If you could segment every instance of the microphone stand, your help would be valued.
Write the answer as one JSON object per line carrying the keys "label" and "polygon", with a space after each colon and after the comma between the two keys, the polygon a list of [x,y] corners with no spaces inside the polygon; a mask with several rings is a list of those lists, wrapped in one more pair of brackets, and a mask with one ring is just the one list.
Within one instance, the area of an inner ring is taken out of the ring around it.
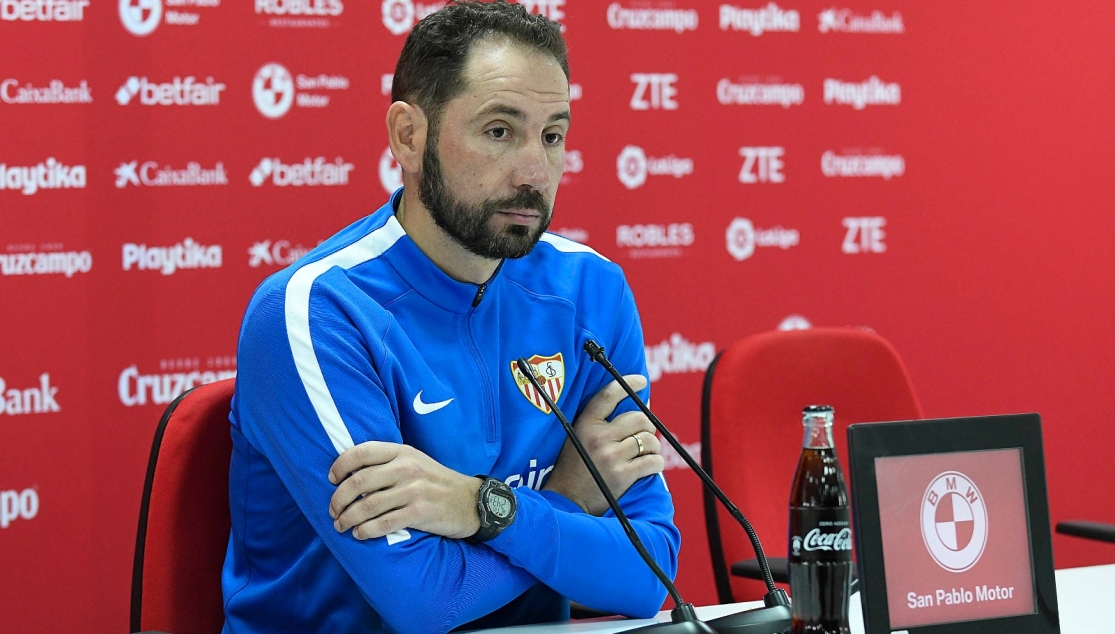
{"label": "microphone stand", "polygon": [[575,433],[571,424],[538,381],[533,368],[524,358],[519,358],[516,363],[519,369],[538,392],[560,421],[565,431],[620,523],[629,539],[643,560],[665,587],[676,605],[671,612],[671,622],[658,623],[630,630],[640,632],[654,630],[656,634],[660,632],[664,634],[713,634],[713,630],[697,618],[693,605],[685,602],[676,588],[669,578],[661,569],[647,551],[584,447]]}
{"label": "microphone stand", "polygon": [[606,357],[604,348],[591,339],[584,344],[584,349],[591,359],[604,367],[616,380],[661,434],[700,478],[705,487],[711,491],[746,532],[754,549],[767,591],[764,597],[764,606],[711,620],[707,623],[720,634],[779,634],[792,625],[792,612],[790,601],[785,591],[775,586],[767,559],[755,530],[734,504],[650,409],[646,405]]}

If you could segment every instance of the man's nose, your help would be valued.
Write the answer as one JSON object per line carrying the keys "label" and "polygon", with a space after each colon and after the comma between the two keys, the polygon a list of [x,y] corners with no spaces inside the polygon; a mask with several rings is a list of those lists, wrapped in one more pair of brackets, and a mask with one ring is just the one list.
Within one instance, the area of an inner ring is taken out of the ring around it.
{"label": "man's nose", "polygon": [[541,141],[525,144],[517,156],[514,174],[514,185],[518,188],[527,187],[536,191],[545,191],[549,184],[550,157]]}

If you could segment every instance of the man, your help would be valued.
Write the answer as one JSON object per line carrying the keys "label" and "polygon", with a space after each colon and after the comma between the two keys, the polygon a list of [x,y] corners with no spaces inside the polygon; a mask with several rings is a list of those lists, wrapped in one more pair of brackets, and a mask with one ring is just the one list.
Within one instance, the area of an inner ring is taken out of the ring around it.
{"label": "man", "polygon": [[[527,356],[562,409],[577,417],[574,424],[649,550],[670,576],[675,573],[680,539],[661,472],[664,465],[651,425],[580,349],[590,337],[607,347],[617,367],[645,373],[642,335],[632,295],[618,267],[588,248],[546,232],[564,165],[564,141],[570,122],[566,52],[557,24],[500,2],[451,5],[420,22],[408,38],[398,63],[387,121],[391,150],[402,168],[404,185],[383,208],[343,230],[259,287],[245,315],[239,343],[237,389],[231,418],[234,449],[230,477],[232,531],[223,579],[227,632],[444,632],[456,627],[490,627],[568,618],[568,600],[634,616],[651,616],[666,593],[632,548],[549,409],[513,366],[516,359]],[[646,389],[644,377],[631,377],[636,389]]]}

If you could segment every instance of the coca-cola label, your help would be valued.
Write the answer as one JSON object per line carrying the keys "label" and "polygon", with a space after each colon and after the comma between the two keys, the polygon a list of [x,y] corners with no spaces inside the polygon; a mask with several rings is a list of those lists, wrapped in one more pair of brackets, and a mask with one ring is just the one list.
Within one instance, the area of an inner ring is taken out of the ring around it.
{"label": "coca-cola label", "polygon": [[833,562],[852,561],[852,539],[849,509],[844,507],[819,509],[809,508],[795,508],[790,512],[797,517],[797,521],[791,523],[789,563],[815,562],[822,561]]}

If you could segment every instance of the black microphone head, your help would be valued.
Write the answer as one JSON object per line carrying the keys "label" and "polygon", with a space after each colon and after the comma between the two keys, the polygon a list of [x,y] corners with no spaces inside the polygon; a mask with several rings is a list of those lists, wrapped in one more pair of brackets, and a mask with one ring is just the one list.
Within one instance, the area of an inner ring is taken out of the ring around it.
{"label": "black microphone head", "polygon": [[603,356],[605,351],[598,343],[590,339],[584,345],[585,352],[591,357],[593,361],[599,362]]}
{"label": "black microphone head", "polygon": [[533,376],[533,370],[528,363],[525,358],[521,357],[516,360],[517,366],[523,374],[529,376]]}

